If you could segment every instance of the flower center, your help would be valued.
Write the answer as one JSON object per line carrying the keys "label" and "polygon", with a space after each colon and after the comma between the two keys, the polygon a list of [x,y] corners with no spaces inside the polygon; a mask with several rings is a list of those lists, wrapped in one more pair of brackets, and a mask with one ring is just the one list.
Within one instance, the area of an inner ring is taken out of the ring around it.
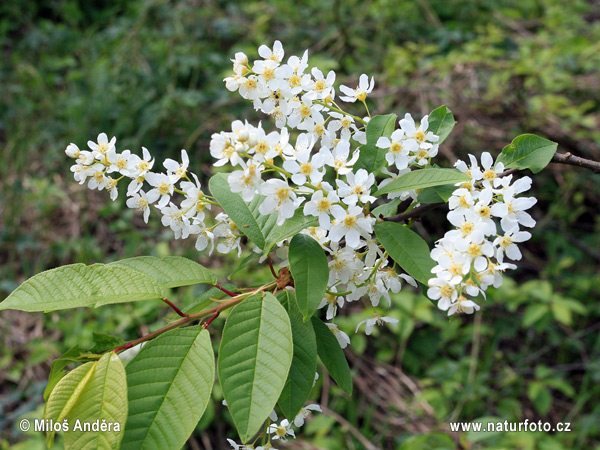
{"label": "flower center", "polygon": [[391,146],[390,147],[390,151],[394,153],[398,153],[402,151],[402,144],[398,142],[392,142]]}
{"label": "flower center", "polygon": [[167,182],[161,182],[157,187],[158,190],[161,195],[165,195],[169,194],[170,188],[170,184]]}
{"label": "flower center", "polygon": [[488,181],[490,181],[496,178],[496,172],[490,169],[486,170],[485,170],[483,174],[483,178]]}
{"label": "flower center", "polygon": [[450,298],[452,295],[454,291],[454,289],[451,285],[447,284],[448,285],[445,285],[441,288],[440,289],[441,296],[445,298]]}
{"label": "flower center", "polygon": [[325,198],[324,198],[320,200],[319,201],[317,205],[318,210],[322,212],[328,211],[331,205],[331,202]]}
{"label": "flower center", "polygon": [[278,188],[276,191],[276,195],[280,202],[287,200],[289,197],[289,188]]}
{"label": "flower center", "polygon": [[312,173],[313,169],[311,164],[307,162],[308,163],[303,163],[300,167],[300,173],[306,176],[310,175]]}
{"label": "flower center", "polygon": [[358,93],[356,96],[357,99],[362,102],[363,100],[364,102],[367,96],[367,93],[363,91],[363,92]]}
{"label": "flower center", "polygon": [[315,83],[313,90],[320,92],[324,90],[326,86],[325,82],[322,80],[317,80]]}
{"label": "flower center", "polygon": [[344,220],[344,223],[346,227],[351,227],[355,225],[357,221],[357,219],[356,217],[351,215],[347,215]]}
{"label": "flower center", "polygon": [[300,86],[301,82],[301,78],[296,74],[293,74],[289,79],[289,84],[290,86],[295,87]]}
{"label": "flower center", "polygon": [[460,226],[460,230],[461,232],[464,236],[468,235],[472,232],[474,228],[474,224],[471,222],[465,222]]}

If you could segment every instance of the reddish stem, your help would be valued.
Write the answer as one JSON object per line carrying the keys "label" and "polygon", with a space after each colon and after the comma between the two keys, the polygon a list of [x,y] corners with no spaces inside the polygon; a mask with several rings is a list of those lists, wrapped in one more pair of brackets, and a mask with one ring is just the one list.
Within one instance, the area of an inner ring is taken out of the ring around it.
{"label": "reddish stem", "polygon": [[232,297],[236,297],[234,296],[238,295],[226,289],[218,284],[213,285],[216,287],[227,294]]}
{"label": "reddish stem", "polygon": [[203,328],[206,329],[212,322],[213,321],[220,315],[220,310],[219,310],[203,324]]}
{"label": "reddish stem", "polygon": [[184,317],[189,317],[189,315],[184,313],[175,305],[167,299],[163,297],[162,300],[172,308],[179,316]]}
{"label": "reddish stem", "polygon": [[272,262],[270,255],[268,255],[267,258],[268,263],[272,274],[277,280],[278,276],[279,275],[277,275]]}

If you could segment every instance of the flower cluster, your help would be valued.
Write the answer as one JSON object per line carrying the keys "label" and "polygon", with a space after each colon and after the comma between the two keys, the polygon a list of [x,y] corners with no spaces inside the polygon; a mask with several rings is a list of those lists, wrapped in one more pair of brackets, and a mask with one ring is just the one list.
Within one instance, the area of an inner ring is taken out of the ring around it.
{"label": "flower cluster", "polygon": [[[513,182],[513,175],[501,176],[505,166],[500,162],[495,164],[491,155],[485,151],[481,157],[481,168],[473,155],[469,155],[470,166],[460,160],[454,165],[472,179],[461,185],[450,197],[448,219],[455,229],[448,231],[431,252],[431,258],[438,263],[432,270],[436,277],[429,280],[428,298],[438,301],[438,307],[451,315],[457,313],[472,313],[481,307],[466,296],[477,297],[480,293],[485,299],[485,290],[490,286],[499,287],[502,283],[501,275],[505,270],[517,268],[512,264],[504,260],[520,260],[522,256],[517,244],[528,240],[532,235],[526,231],[521,231],[521,227],[533,227],[536,223],[526,211],[536,203],[535,197],[516,197],[531,188],[531,177],[523,177]],[[498,225],[494,219],[499,219],[501,232],[498,232]]]}
{"label": "flower cluster", "polygon": [[276,412],[272,411],[269,417],[270,424],[267,428],[265,438],[268,438],[269,442],[266,445],[255,447],[251,445],[238,444],[231,439],[226,439],[234,450],[278,450],[272,446],[272,441],[286,442],[289,437],[295,438],[295,432],[292,426],[299,428],[304,425],[306,419],[314,412],[322,412],[321,407],[316,404],[309,404],[302,408],[291,423],[286,418],[279,422]]}

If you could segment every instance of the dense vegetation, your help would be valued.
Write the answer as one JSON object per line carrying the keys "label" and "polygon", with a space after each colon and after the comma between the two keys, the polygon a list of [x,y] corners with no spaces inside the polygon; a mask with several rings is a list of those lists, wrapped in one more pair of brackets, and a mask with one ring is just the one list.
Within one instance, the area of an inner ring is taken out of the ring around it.
{"label": "dense vegetation", "polygon": [[[64,149],[69,142],[83,142],[100,131],[121,137],[123,146],[136,150],[147,145],[159,159],[189,150],[194,171],[207,177],[212,169],[207,147],[211,134],[225,128],[234,118],[264,119],[222,85],[235,50],[253,54],[257,45],[279,39],[292,54],[309,47],[322,67],[333,68],[350,83],[359,72],[376,75],[373,111],[424,114],[443,103],[453,110],[459,124],[442,149],[447,160],[486,150],[495,155],[517,134],[531,131],[560,143],[559,150],[600,161],[600,6],[594,1],[523,0],[519,1],[308,1],[301,7],[285,1],[166,1],[64,2],[23,0],[0,4],[0,38],[4,54],[0,68],[0,290],[2,299],[23,280],[47,268],[74,262],[106,262],[129,256],[181,254],[198,259],[191,243],[174,242],[156,219],[147,226],[132,210],[73,183]],[[351,400],[322,376],[314,390],[330,413],[313,416],[302,436],[313,447],[331,449],[362,448],[364,439],[384,448],[589,448],[600,439],[600,380],[599,235],[600,178],[594,172],[552,165],[535,179],[532,193],[540,200],[533,214],[538,222],[517,273],[501,289],[490,292],[483,314],[448,319],[421,295],[407,290],[393,297],[400,326],[368,338],[353,333],[351,322],[337,321],[353,340],[349,355],[355,374],[355,394]],[[92,346],[91,317],[97,331],[134,338],[163,324],[169,309],[157,304],[143,303],[71,314],[31,315],[7,310],[0,315],[0,448],[44,448],[44,437],[19,432],[16,424],[21,417],[39,417],[50,360],[75,344]],[[449,433],[448,421],[488,420],[572,422],[571,433]],[[233,426],[224,407],[208,409],[189,448],[225,448]],[[232,275],[241,285],[268,281],[268,269],[253,268]],[[444,233],[439,210],[424,218],[430,244]],[[233,261],[199,255],[203,265],[234,268]],[[181,293],[181,303],[193,303],[203,292],[191,289]]]}

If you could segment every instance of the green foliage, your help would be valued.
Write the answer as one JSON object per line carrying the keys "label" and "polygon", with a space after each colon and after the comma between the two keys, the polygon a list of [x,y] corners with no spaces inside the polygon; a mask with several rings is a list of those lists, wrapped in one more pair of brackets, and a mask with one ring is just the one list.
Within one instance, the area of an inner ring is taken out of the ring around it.
{"label": "green foliage", "polygon": [[170,330],[144,346],[140,353],[126,366],[129,404],[129,413],[121,446],[122,449],[157,448],[170,448],[177,449],[183,446],[201,418],[209,401],[214,382],[215,366],[213,351],[209,333],[199,326]]}
{"label": "green foliage", "polygon": [[185,286],[202,283],[213,284],[217,283],[217,276],[213,273],[198,263],[182,257],[175,256],[163,257],[144,256],[125,259],[110,264],[109,266],[125,266],[148,275],[165,288],[169,288]]}
{"label": "green foliage", "polygon": [[286,220],[282,226],[277,226],[277,212],[269,215],[261,215],[258,209],[264,198],[258,195],[248,204],[242,198],[240,194],[231,192],[226,174],[220,173],[212,177],[209,184],[211,192],[237,226],[237,228],[262,250],[265,256],[272,249],[276,242],[294,235],[307,227],[316,225],[316,218],[304,216],[301,210],[297,210],[295,215],[291,218]]}
{"label": "green foliage", "polygon": [[353,384],[349,366],[343,351],[340,346],[336,338],[330,329],[317,317],[313,317],[311,321],[313,326],[316,337],[318,355],[327,370],[331,376],[342,389],[349,395],[352,393]]}
{"label": "green foliage", "polygon": [[397,263],[404,270],[416,280],[426,285],[429,278],[431,278],[431,270],[435,265],[430,256],[430,251],[428,245],[421,237],[404,225],[392,222],[385,222],[375,225],[375,232],[377,237],[388,253]]}
{"label": "green foliage", "polygon": [[274,296],[268,292],[249,297],[233,309],[226,322],[219,351],[218,366],[218,373],[224,396],[236,427],[243,442],[247,442],[259,430],[277,402],[287,379],[293,355],[292,333],[288,313]]}
{"label": "green foliage", "polygon": [[551,141],[532,134],[525,134],[515,138],[512,143],[506,146],[496,161],[504,163],[506,168],[529,169],[536,174],[546,167],[556,152],[558,144]]}
{"label": "green foliage", "polygon": [[290,270],[294,279],[296,295],[296,300],[305,322],[309,319],[317,309],[319,305],[324,297],[328,282],[329,274],[328,261],[324,251],[318,242],[309,236],[304,234],[298,234],[290,241],[289,252],[289,260]]}
{"label": "green foliage", "polygon": [[449,135],[452,131],[456,123],[456,122],[452,113],[446,106],[440,106],[432,111],[429,115],[429,125],[428,130],[439,136],[438,144],[441,144]]}
{"label": "green foliage", "polygon": [[452,185],[442,185],[440,186],[436,186],[423,189],[418,195],[417,200],[420,203],[428,204],[444,202],[442,203],[447,203],[449,199],[456,188],[456,186]]}
{"label": "green foliage", "polygon": [[73,264],[52,269],[41,273],[26,281],[0,304],[0,309],[17,309],[23,311],[45,311],[65,309],[80,307],[98,307],[106,304],[139,301],[160,298],[166,295],[164,288],[151,277],[141,272],[125,267],[96,264],[89,266],[82,264]]}
{"label": "green foliage", "polygon": [[360,147],[360,155],[354,166],[357,169],[364,168],[370,173],[377,174],[385,164],[385,155],[387,150],[376,147],[377,140],[383,136],[390,137],[396,126],[397,114],[389,114],[372,117],[366,128],[366,132],[367,144]]}
{"label": "green foliage", "polygon": [[[78,367],[64,376],[56,385],[50,394],[45,407],[45,419],[57,422],[62,422],[78,400],[82,391],[92,376],[96,367],[97,363],[93,362],[89,362]],[[48,446],[50,447],[53,443],[55,431],[52,430],[47,433]]]}
{"label": "green foliage", "polygon": [[278,404],[289,421],[293,420],[307,400],[313,386],[317,363],[317,344],[312,321],[304,321],[302,314],[297,305],[295,295],[286,289],[276,296],[288,312],[290,319],[293,344],[293,358],[287,379],[280,396]]}
{"label": "green foliage", "polygon": [[118,432],[114,429],[95,432],[74,429],[77,419],[82,423],[102,422],[124,424],[126,420],[128,411],[127,390],[127,381],[124,367],[119,357],[113,351],[103,355],[91,371],[91,375],[81,390],[78,399],[65,415],[72,428],[63,434],[65,450],[74,449],[118,449],[124,432],[122,426]]}
{"label": "green foliage", "polygon": [[403,175],[392,181],[380,189],[374,194],[378,196],[383,194],[413,190],[458,183],[471,180],[468,176],[461,172],[455,169],[430,168],[426,169],[417,169]]}

